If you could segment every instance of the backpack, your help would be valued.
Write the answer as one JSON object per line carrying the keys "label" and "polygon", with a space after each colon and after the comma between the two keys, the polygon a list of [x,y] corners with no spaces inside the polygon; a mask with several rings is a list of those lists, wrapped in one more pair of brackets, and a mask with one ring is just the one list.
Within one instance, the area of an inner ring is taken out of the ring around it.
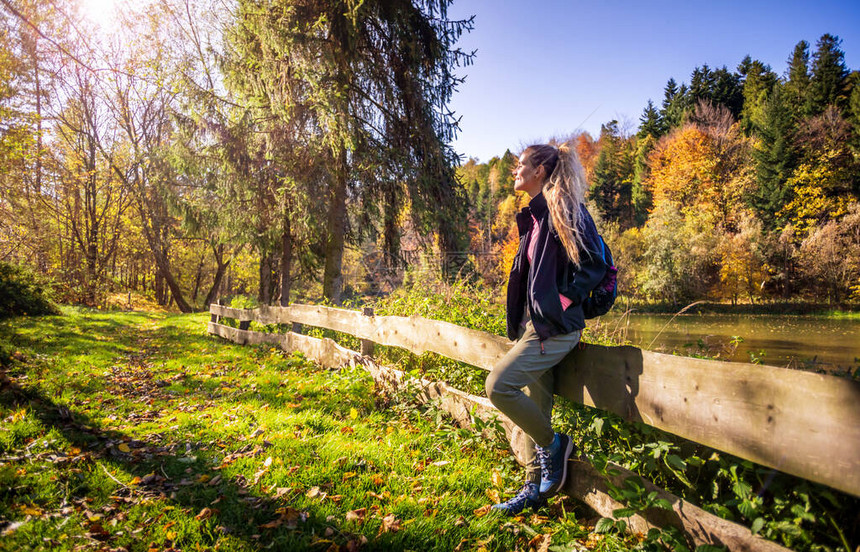
{"label": "backpack", "polygon": [[604,239],[600,236],[600,241],[603,257],[608,267],[604,276],[594,289],[590,293],[583,303],[584,318],[589,319],[601,316],[607,313],[613,305],[617,296],[617,270],[610,250]]}

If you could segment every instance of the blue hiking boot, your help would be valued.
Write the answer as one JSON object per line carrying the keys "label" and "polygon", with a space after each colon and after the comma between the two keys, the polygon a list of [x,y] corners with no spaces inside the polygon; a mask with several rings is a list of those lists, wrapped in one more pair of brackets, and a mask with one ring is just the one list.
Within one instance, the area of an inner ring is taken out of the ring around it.
{"label": "blue hiking boot", "polygon": [[492,510],[499,511],[508,516],[514,516],[519,514],[528,507],[535,511],[546,504],[546,500],[540,497],[539,488],[539,484],[532,482],[526,482],[516,496],[505,502],[493,505]]}
{"label": "blue hiking boot", "polygon": [[566,481],[568,460],[572,453],[574,447],[571,438],[564,434],[556,433],[553,443],[547,448],[536,446],[537,457],[541,467],[540,497],[544,499],[551,497],[558,493]]}

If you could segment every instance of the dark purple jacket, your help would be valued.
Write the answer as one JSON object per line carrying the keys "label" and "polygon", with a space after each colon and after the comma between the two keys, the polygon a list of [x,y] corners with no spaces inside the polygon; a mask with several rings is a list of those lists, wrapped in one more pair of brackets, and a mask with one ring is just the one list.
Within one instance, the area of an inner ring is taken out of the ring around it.
{"label": "dark purple jacket", "polygon": [[[599,235],[592,218],[585,207],[581,205],[580,220],[580,230],[585,247],[580,253],[580,267],[576,268],[570,260],[552,224],[546,200],[542,192],[533,198],[528,205],[516,217],[520,239],[519,247],[512,266],[507,289],[507,334],[509,339],[516,340],[526,304],[536,332],[541,341],[555,335],[570,333],[584,328],[585,324],[582,303],[605,275],[607,266],[602,256]],[[537,221],[538,236],[532,263],[528,261],[526,250],[530,242],[533,225],[532,214]],[[559,293],[573,301],[566,311],[562,309]]]}

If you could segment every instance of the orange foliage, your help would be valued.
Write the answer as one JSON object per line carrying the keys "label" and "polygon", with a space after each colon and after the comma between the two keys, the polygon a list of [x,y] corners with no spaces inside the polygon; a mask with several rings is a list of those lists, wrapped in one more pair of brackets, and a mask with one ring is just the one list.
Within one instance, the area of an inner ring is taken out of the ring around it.
{"label": "orange foliage", "polygon": [[600,150],[599,142],[594,140],[589,133],[583,132],[576,137],[575,142],[575,149],[586,174],[587,181],[591,182],[591,176],[598,157]]}
{"label": "orange foliage", "polygon": [[742,196],[753,182],[752,169],[747,160],[748,144],[733,125],[729,130],[723,129],[703,128],[691,123],[661,139],[649,156],[650,174],[645,184],[653,194],[654,202],[668,201],[679,207],[682,212],[695,212],[725,226],[736,226],[738,211],[737,206],[742,204]]}

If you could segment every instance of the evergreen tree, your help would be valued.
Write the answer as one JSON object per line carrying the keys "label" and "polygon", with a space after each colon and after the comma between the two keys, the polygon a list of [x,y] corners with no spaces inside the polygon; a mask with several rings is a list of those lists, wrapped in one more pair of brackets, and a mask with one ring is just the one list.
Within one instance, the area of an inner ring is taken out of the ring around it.
{"label": "evergreen tree", "polygon": [[809,43],[803,40],[796,45],[788,62],[784,92],[785,103],[791,112],[792,118],[796,122],[807,116],[809,111],[808,98],[810,81],[809,70]]}
{"label": "evergreen tree", "polygon": [[659,112],[655,107],[651,99],[649,99],[643,113],[640,117],[640,124],[638,133],[638,137],[642,138],[649,135],[657,139],[665,133],[664,125]]}
{"label": "evergreen tree", "polygon": [[684,83],[679,87],[674,79],[670,78],[664,90],[664,97],[660,114],[662,120],[666,131],[679,127],[683,122],[685,112],[690,104],[690,100],[687,87]]}
{"label": "evergreen tree", "polygon": [[847,103],[846,85],[849,72],[844,60],[844,51],[840,50],[841,40],[837,37],[824,33],[817,43],[815,52],[812,57],[811,73],[809,87],[810,115],[816,115],[822,113],[828,105],[835,105],[838,109],[843,110]]}
{"label": "evergreen tree", "polygon": [[770,94],[763,104],[762,121],[754,129],[759,138],[758,145],[753,152],[755,163],[757,188],[750,199],[750,203],[764,224],[766,230],[779,231],[786,221],[781,213],[791,196],[791,189],[786,183],[797,163],[797,155],[793,147],[793,128],[791,112],[785,100],[785,95],[780,84],[774,84]]}
{"label": "evergreen tree", "polygon": [[729,109],[735,119],[739,118],[743,105],[744,98],[743,93],[743,85],[740,74],[731,72],[725,66],[718,69],[712,73],[712,77],[713,83],[711,91],[711,100],[713,103],[723,105]]}
{"label": "evergreen tree", "polygon": [[739,117],[743,103],[743,90],[741,84],[741,76],[731,72],[724,67],[712,71],[707,64],[700,67],[696,67],[692,73],[689,93],[691,106],[702,100],[727,107],[735,118]]}
{"label": "evergreen tree", "polygon": [[852,144],[856,155],[860,156],[860,71],[855,71],[848,77],[851,84],[851,91],[848,104],[848,118],[853,128]]}
{"label": "evergreen tree", "polygon": [[777,75],[771,70],[770,66],[758,60],[752,60],[747,56],[739,69],[739,74],[742,70],[744,75],[743,86],[743,105],[740,116],[741,129],[748,135],[752,132],[757,123],[761,123],[764,105],[767,100],[768,94],[773,88],[777,82]]}
{"label": "evergreen tree", "polygon": [[[305,149],[327,157],[328,187],[317,195],[328,207],[323,285],[325,295],[338,302],[342,284],[341,266],[347,226],[347,200],[359,188],[377,189],[382,197],[405,197],[394,188],[407,187],[413,219],[422,231],[436,230],[441,251],[465,249],[465,207],[454,171],[459,158],[449,145],[456,129],[456,119],[446,107],[458,81],[452,67],[471,61],[471,56],[453,48],[462,33],[471,29],[472,21],[451,21],[446,17],[450,0],[422,0],[413,2],[313,0],[297,5],[286,0],[242,0],[239,4],[239,17],[232,37],[231,68],[237,89],[261,106],[289,127],[287,135],[305,142]],[[300,124],[296,118],[299,111],[309,117]],[[387,208],[397,211],[402,205],[386,202]],[[288,176],[307,181],[306,173]]]}
{"label": "evergreen tree", "polygon": [[603,220],[617,222],[624,228],[632,226],[634,222],[632,198],[633,160],[627,141],[621,136],[617,121],[613,120],[601,127],[601,149],[591,179],[589,197],[594,203]]}
{"label": "evergreen tree", "polygon": [[646,134],[638,139],[636,145],[636,153],[634,163],[634,170],[631,195],[632,204],[634,216],[634,224],[641,227],[646,222],[653,204],[653,200],[651,192],[645,184],[650,173],[648,162],[648,156],[653,149],[658,138],[650,134]]}

